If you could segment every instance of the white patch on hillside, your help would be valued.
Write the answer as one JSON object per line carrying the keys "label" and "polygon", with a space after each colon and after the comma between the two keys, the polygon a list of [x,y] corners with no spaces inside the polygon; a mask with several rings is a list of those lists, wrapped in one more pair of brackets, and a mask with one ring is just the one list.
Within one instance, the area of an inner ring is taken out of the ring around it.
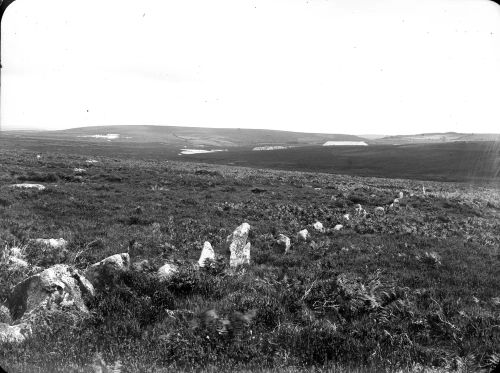
{"label": "white patch on hillside", "polygon": [[179,155],[190,155],[194,154],[211,153],[215,152],[228,151],[226,150],[216,149],[212,150],[194,149],[181,149],[181,153],[180,151]]}
{"label": "white patch on hillside", "polygon": [[328,141],[324,143],[323,146],[368,146],[368,144],[366,142],[362,141]]}
{"label": "white patch on hillside", "polygon": [[290,147],[284,146],[258,146],[260,147],[255,147],[251,150],[256,151],[266,151],[275,150],[286,149]]}
{"label": "white patch on hillside", "polygon": [[96,134],[98,135],[85,135],[79,136],[77,137],[92,138],[97,138],[101,139],[114,140],[120,138],[120,134],[110,134],[102,135]]}

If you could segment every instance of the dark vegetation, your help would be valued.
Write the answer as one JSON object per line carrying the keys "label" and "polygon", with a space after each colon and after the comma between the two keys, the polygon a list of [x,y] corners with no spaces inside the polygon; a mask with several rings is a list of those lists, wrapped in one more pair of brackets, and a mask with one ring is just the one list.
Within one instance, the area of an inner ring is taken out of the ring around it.
{"label": "dark vegetation", "polygon": [[[119,155],[97,157],[98,163],[87,164],[82,147],[74,152],[43,152],[40,160],[34,152],[0,148],[0,246],[23,246],[30,265],[44,267],[57,263],[69,263],[81,269],[114,253],[129,252],[133,262],[149,259],[150,269],[111,275],[94,299],[88,299],[90,316],[53,312],[40,315],[32,339],[20,345],[0,345],[0,362],[14,372],[87,371],[97,352],[109,366],[123,371],[202,370],[223,371],[248,370],[294,371],[311,367],[340,371],[420,371],[424,369],[473,371],[493,366],[500,358],[500,307],[498,303],[500,278],[500,194],[498,189],[465,184],[353,177],[313,173],[290,172],[155,160],[121,159]],[[225,239],[244,220],[251,225],[252,264],[236,271],[227,270],[228,254]],[[29,270],[12,273],[0,267],[0,301],[4,300],[10,286],[29,275]],[[219,259],[203,270],[193,268],[205,240],[212,242]],[[154,272],[166,259],[175,260],[182,270],[169,282],[159,283]],[[29,238],[64,238],[70,242],[66,250],[52,250],[31,244]],[[388,206],[401,190],[406,196],[400,207],[379,218],[372,213],[375,206]],[[226,330],[205,319],[207,309],[233,321]],[[23,181],[44,183],[46,191],[14,189],[9,185]],[[280,232],[292,238],[292,249],[287,255],[275,241]],[[306,227],[313,234],[309,242],[298,242],[296,232]],[[360,202],[369,214],[365,217],[355,215],[354,206]],[[318,219],[328,230],[320,234],[310,226]],[[75,181],[75,167],[88,170]],[[239,315],[253,315],[238,325]],[[338,223],[345,225],[341,232],[331,229]],[[342,218],[345,213],[352,214],[348,222]],[[421,195],[423,183],[428,195]],[[305,159],[304,168],[313,161]]]}
{"label": "dark vegetation", "polygon": [[[63,154],[73,154],[101,156],[119,160],[123,158],[141,160],[145,159],[159,161],[171,160],[220,164],[270,169],[341,174],[357,176],[403,178],[422,180],[470,182],[480,184],[488,183],[497,188],[500,182],[500,142],[458,142],[434,144],[353,146],[298,146],[287,149],[268,151],[252,151],[252,146],[247,144],[227,147],[228,151],[212,153],[185,155],[179,155],[180,149],[184,147],[199,149],[204,147],[193,144],[151,142],[147,143],[119,141],[68,139],[48,139],[37,137],[3,135],[0,139],[0,148],[5,149],[22,149],[38,152],[54,151]],[[214,148],[227,148],[223,145]]]}

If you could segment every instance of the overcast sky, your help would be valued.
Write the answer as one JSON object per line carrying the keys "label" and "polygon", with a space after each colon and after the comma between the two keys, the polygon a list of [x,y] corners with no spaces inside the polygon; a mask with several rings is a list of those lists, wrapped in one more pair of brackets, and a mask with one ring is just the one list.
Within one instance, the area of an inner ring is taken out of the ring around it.
{"label": "overcast sky", "polygon": [[394,134],[453,131],[462,132],[500,132],[500,7],[486,0],[104,0],[17,0],[7,9],[2,22],[2,62],[1,129],[60,129],[92,125],[145,124],[278,129],[295,131],[362,134]]}

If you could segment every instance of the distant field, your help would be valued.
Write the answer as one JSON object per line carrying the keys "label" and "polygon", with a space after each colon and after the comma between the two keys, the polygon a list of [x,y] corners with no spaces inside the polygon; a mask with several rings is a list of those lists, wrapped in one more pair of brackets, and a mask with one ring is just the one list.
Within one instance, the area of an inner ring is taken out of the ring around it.
{"label": "distant field", "polygon": [[398,145],[374,145],[366,147],[353,147],[349,146],[337,147],[305,146],[287,149],[270,151],[252,151],[250,147],[233,147],[225,152],[180,156],[179,152],[182,146],[157,143],[135,143],[80,140],[65,140],[57,139],[4,136],[0,138],[1,149],[23,149],[42,153],[48,151],[69,154],[90,155],[134,159],[167,160],[178,160],[274,169],[320,172],[349,175],[443,181],[460,181],[498,184],[500,180],[500,142],[463,142],[432,144]]}

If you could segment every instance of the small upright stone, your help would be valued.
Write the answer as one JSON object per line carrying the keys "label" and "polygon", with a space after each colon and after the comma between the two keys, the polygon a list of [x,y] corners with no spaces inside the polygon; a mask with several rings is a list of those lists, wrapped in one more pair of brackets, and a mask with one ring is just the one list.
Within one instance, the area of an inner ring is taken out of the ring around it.
{"label": "small upright stone", "polygon": [[307,229],[304,229],[298,232],[298,238],[304,241],[308,241],[307,240],[310,236],[310,235]]}
{"label": "small upright stone", "polygon": [[374,210],[375,215],[380,216],[381,216],[385,215],[385,211],[383,207],[377,206]]}
{"label": "small upright stone", "polygon": [[399,192],[399,199],[403,199],[404,198],[404,194],[401,190],[401,192]]}
{"label": "small upright stone", "polygon": [[213,248],[211,244],[207,241],[206,241],[203,246],[203,247],[198,263],[200,267],[204,267],[205,266],[205,262],[207,259],[214,260],[215,258],[215,253]]}
{"label": "small upright stone", "polygon": [[285,252],[286,254],[289,250],[291,246],[291,243],[290,238],[282,234],[281,233],[278,237],[277,242],[280,246],[281,245],[285,247]]}
{"label": "small upright stone", "polygon": [[249,264],[250,260],[250,248],[251,246],[249,242],[247,244],[248,235],[250,230],[250,226],[248,223],[244,223],[237,227],[236,229],[232,234],[227,237],[226,241],[230,243],[230,266],[233,268],[243,264]]}

